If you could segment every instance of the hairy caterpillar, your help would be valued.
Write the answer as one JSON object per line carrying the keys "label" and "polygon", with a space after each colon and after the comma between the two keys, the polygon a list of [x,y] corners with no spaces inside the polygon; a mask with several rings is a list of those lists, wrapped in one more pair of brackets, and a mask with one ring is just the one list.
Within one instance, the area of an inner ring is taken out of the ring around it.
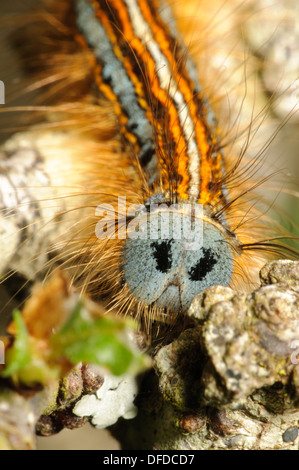
{"label": "hairy caterpillar", "polygon": [[[126,0],[100,1],[76,0],[53,3],[54,16],[48,17],[49,37],[37,23],[38,37],[46,37],[42,45],[48,53],[59,45],[61,49],[48,64],[47,55],[41,48],[40,56],[44,70],[36,86],[47,85],[43,100],[47,103],[60,103],[46,111],[50,117],[44,128],[61,127],[68,130],[68,136],[60,135],[60,147],[41,163],[40,156],[31,156],[36,165],[41,164],[45,175],[51,174],[51,185],[58,190],[67,184],[69,193],[64,187],[52,200],[56,206],[55,232],[60,217],[66,219],[59,241],[52,238],[50,265],[58,259],[82,290],[107,299],[107,304],[123,313],[132,313],[147,323],[157,318],[170,322],[187,310],[195,294],[212,285],[223,284],[242,289],[256,278],[258,270],[271,252],[283,253],[283,245],[275,240],[275,231],[255,204],[253,189],[259,184],[251,179],[263,162],[262,152],[251,160],[245,160],[242,149],[239,156],[229,154],[224,133],[218,126],[207,97],[208,87],[201,84],[196,66],[196,55],[180,35],[179,28],[184,6],[174,3],[172,12],[169,3],[162,1]],[[173,235],[176,221],[182,222],[186,220],[194,227],[199,224],[200,248],[190,250],[180,230],[178,240]],[[153,224],[157,229],[155,238],[129,237],[129,226],[138,216],[138,223],[147,232]],[[126,198],[127,206],[142,205],[129,215],[119,203],[118,196]],[[106,237],[99,237],[99,215],[104,216]],[[164,238],[161,223],[166,220],[170,234]],[[37,222],[25,218],[24,226],[35,227]],[[51,146],[47,137],[37,148],[43,145]],[[46,193],[40,200],[50,200]],[[36,135],[36,143],[40,138],[40,129]],[[66,202],[60,206],[63,195]],[[40,65],[33,61],[35,69]]]}

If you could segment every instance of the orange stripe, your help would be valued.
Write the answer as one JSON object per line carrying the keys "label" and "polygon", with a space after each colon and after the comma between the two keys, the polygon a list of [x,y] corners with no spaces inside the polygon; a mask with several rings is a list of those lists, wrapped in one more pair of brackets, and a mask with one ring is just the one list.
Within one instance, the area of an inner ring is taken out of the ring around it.
{"label": "orange stripe", "polygon": [[[136,92],[137,100],[153,128],[157,146],[159,164],[165,189],[170,189],[178,180],[177,193],[183,199],[188,199],[190,181],[188,147],[185,134],[180,122],[179,114],[167,90],[161,89],[156,68],[156,63],[144,44],[135,34],[125,2],[121,0],[91,0],[96,16],[104,28],[113,48],[116,57],[122,64]],[[211,158],[211,145],[217,145],[216,139],[212,135],[204,115],[205,111],[203,101],[200,97],[194,97],[194,85],[184,66],[185,52],[177,45],[169,32],[167,25],[151,9],[147,1],[143,0],[137,0],[141,12],[149,27],[158,46],[172,68],[173,79],[177,84],[178,88],[184,99],[194,126],[194,135],[199,154],[200,190],[198,202],[202,203],[215,202],[216,194],[210,191],[210,183],[221,179],[222,159],[220,152],[216,157]],[[137,141],[137,137],[126,126],[128,122],[128,117],[123,111],[119,98],[108,84],[104,83],[101,77],[101,68],[97,63],[95,67],[96,82],[99,88],[106,97],[115,104],[115,109],[121,125],[121,131],[127,141],[133,144],[136,154],[140,151]],[[151,97],[155,98],[159,106],[162,116],[155,117],[155,110],[151,102]],[[125,40],[133,53],[128,56],[124,56],[122,45]],[[104,9],[109,9],[110,5],[112,14],[114,10],[117,16],[116,27],[108,14]],[[139,59],[141,66],[140,75],[135,69]],[[145,78],[141,76],[146,66]],[[167,151],[167,145],[171,150]]]}
{"label": "orange stripe", "polygon": [[[209,157],[210,150],[209,137],[207,134],[207,124],[200,121],[200,111],[194,99],[193,89],[190,86],[190,79],[186,79],[187,73],[182,74],[182,67],[185,55],[181,52],[180,63],[180,68],[172,50],[171,37],[166,33],[165,26],[161,27],[157,22],[157,18],[153,15],[151,10],[147,1],[143,0],[138,0],[139,6],[145,19],[150,27],[156,41],[159,45],[162,53],[164,54],[172,68],[173,77],[178,85],[178,88],[184,97],[190,113],[191,118],[194,124],[196,141],[199,149],[200,157],[200,174],[201,187],[199,200],[201,203],[205,202],[209,202],[209,184],[212,180],[212,174],[219,173],[220,169],[219,162],[220,153],[215,160]],[[180,46],[176,45],[177,49]]]}
{"label": "orange stripe", "polygon": [[[171,140],[175,143],[176,149],[176,156],[179,157],[179,165],[178,172],[181,177],[180,192],[180,197],[187,198],[187,193],[189,180],[188,171],[188,156],[186,152],[187,144],[184,139],[181,128],[177,111],[168,94],[165,90],[161,89],[156,72],[156,64],[144,45],[140,39],[135,36],[127,10],[126,5],[120,0],[110,0],[109,4],[116,9],[121,22],[122,32],[125,38],[128,42],[132,51],[139,57],[146,66],[150,82],[150,90],[153,96],[158,100],[169,117],[169,134],[171,134]],[[96,14],[104,27],[110,40],[114,47],[114,51],[119,60],[122,62],[128,75],[135,87],[136,93],[144,99],[147,104],[147,116],[155,130],[158,140],[158,142],[163,150],[164,144],[163,140],[164,136],[163,127],[160,122],[156,120],[150,111],[150,104],[142,91],[142,86],[139,79],[133,72],[132,67],[127,58],[124,58],[117,42],[117,38],[108,18],[106,14],[101,10],[98,2],[93,2]],[[164,169],[164,184],[168,183],[164,159],[162,154],[159,162],[161,168]]]}

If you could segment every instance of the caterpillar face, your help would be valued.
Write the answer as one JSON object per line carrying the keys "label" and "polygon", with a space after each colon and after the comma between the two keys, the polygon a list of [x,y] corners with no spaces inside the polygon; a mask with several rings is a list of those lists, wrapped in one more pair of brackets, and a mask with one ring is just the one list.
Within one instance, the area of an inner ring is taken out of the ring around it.
{"label": "caterpillar face", "polygon": [[146,305],[152,305],[175,312],[187,310],[193,297],[198,293],[213,285],[228,285],[231,280],[233,269],[233,263],[232,248],[223,230],[203,218],[191,217],[187,214],[164,211],[142,216],[137,225],[139,236],[135,235],[125,241],[122,258],[124,278],[130,292],[141,302]]}
{"label": "caterpillar face", "polygon": [[125,283],[124,289],[119,293],[114,291],[116,283],[112,284],[115,305],[123,304],[123,311],[137,303],[137,312],[160,309],[170,312],[186,311],[194,295],[213,285],[230,284],[233,272],[232,237],[224,226],[207,217],[210,206],[220,210],[228,204],[228,196],[225,185],[224,157],[214,115],[198,79],[195,65],[188,55],[188,48],[179,37],[170,9],[164,1],[151,2],[147,1],[125,0],[98,1],[76,0],[75,5],[77,26],[82,43],[93,55],[96,83],[103,97],[117,104],[115,110],[121,134],[130,160],[138,171],[139,187],[136,191],[139,200],[146,194],[150,194],[153,203],[162,194],[175,195],[175,200],[184,201],[184,206],[190,205],[195,212],[201,204],[206,213],[198,215],[185,214],[183,208],[169,212],[167,208],[149,213],[143,212],[134,227],[127,227],[128,236],[121,250],[120,266],[117,252],[116,275],[120,274]]}

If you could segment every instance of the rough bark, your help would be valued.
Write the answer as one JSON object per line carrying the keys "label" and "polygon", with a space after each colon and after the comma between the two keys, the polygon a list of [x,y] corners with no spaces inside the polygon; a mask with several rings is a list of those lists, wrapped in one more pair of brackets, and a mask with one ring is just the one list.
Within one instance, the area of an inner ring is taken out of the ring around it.
{"label": "rough bark", "polygon": [[182,332],[180,336],[171,343],[159,350],[154,359],[154,369],[144,380],[138,402],[139,411],[136,420],[119,422],[112,430],[126,449],[176,449],[180,450],[215,449],[298,449],[299,409],[299,358],[299,262],[279,261],[266,265],[261,272],[261,287],[247,295],[237,293],[226,287],[213,287],[195,297],[188,313],[195,325]]}

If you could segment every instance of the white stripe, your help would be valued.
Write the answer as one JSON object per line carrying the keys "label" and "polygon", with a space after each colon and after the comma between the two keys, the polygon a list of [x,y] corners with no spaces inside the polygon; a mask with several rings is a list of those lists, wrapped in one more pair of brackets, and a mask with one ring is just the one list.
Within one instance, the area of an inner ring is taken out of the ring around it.
{"label": "white stripe", "polygon": [[168,90],[169,94],[177,106],[179,116],[179,120],[187,142],[187,152],[189,159],[190,186],[189,193],[190,197],[197,199],[199,196],[199,154],[197,144],[194,135],[195,130],[194,125],[182,93],[178,89],[178,85],[174,81],[166,57],[162,54],[158,44],[153,37],[149,26],[143,17],[136,0],[125,0],[131,19],[132,26],[136,35],[141,41],[145,43],[155,62],[157,75],[161,86],[164,90]]}

